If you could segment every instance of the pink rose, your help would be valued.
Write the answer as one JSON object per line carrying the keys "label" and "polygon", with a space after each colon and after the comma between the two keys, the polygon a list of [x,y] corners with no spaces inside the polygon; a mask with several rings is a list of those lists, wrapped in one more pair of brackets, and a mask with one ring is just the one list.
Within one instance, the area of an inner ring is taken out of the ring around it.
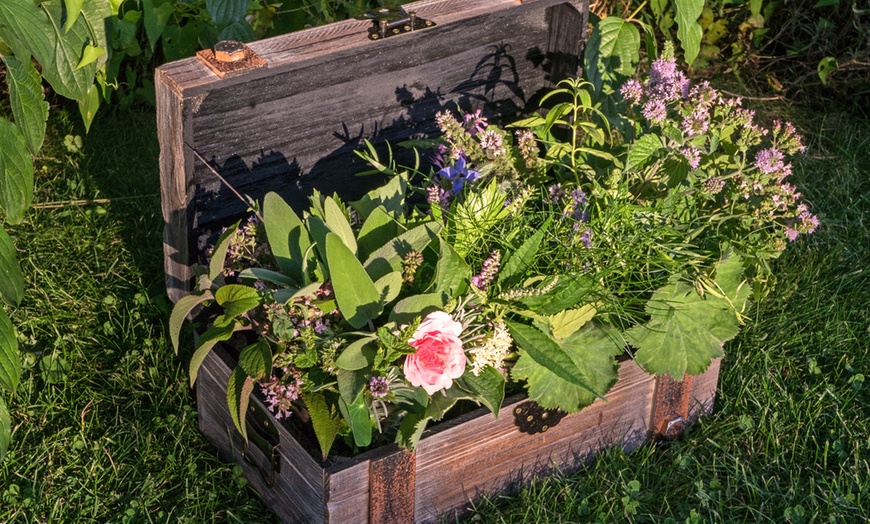
{"label": "pink rose", "polygon": [[466,357],[459,337],[463,327],[445,312],[438,311],[430,314],[425,318],[409,341],[410,345],[416,349],[416,353],[407,356],[404,365],[405,376],[412,385],[423,388],[430,395],[440,390],[450,388],[453,380],[462,376],[466,366]]}

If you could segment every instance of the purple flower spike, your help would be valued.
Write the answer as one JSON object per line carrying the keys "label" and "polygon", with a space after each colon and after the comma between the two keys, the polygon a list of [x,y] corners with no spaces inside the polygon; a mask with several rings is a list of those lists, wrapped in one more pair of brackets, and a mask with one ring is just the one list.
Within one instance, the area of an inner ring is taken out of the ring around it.
{"label": "purple flower spike", "polygon": [[480,176],[479,172],[467,169],[465,157],[461,155],[453,167],[446,167],[437,172],[437,174],[452,182],[452,190],[454,194],[459,193],[463,188],[466,182],[470,182],[476,179]]}

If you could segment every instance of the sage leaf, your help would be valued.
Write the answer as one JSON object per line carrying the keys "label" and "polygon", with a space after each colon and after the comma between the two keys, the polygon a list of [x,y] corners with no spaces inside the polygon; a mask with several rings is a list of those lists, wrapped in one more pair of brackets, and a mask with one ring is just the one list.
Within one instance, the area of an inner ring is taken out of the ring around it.
{"label": "sage leaf", "polygon": [[18,224],[23,221],[24,213],[31,203],[33,192],[33,168],[31,156],[25,139],[16,125],[6,119],[0,118],[0,206],[6,211],[6,222],[10,224]]}
{"label": "sage leaf", "polygon": [[326,236],[326,254],[331,275],[333,288],[338,305],[348,323],[355,328],[359,329],[382,312],[383,306],[380,300],[381,295],[373,282],[359,261],[351,251],[336,234],[329,232]]}
{"label": "sage leaf", "polygon": [[0,228],[0,299],[10,305],[17,306],[23,298],[24,290],[24,278],[17,259],[15,246],[11,237],[7,234],[3,228]]}
{"label": "sage leaf", "polygon": [[15,122],[25,139],[31,154],[35,156],[43,144],[49,110],[49,105],[45,100],[42,84],[42,77],[31,60],[22,61],[13,56],[3,56],[2,58],[6,65],[7,71],[6,79],[9,87],[9,99]]}
{"label": "sage leaf", "polygon": [[10,392],[14,392],[17,388],[21,374],[21,362],[18,350],[18,343],[15,330],[10,319],[0,307],[0,387]]}

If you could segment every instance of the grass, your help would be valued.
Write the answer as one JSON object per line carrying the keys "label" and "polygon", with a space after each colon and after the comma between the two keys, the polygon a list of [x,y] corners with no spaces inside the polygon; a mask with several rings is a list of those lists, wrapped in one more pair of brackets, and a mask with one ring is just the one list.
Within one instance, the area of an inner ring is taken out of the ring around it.
{"label": "grass", "polygon": [[[12,229],[29,283],[24,305],[13,312],[28,367],[19,391],[10,404],[15,432],[8,457],[0,466],[0,522],[167,522],[275,522],[233,467],[222,462],[197,430],[195,407],[186,372],[187,354],[174,356],[164,330],[170,307],[165,298],[156,142],[152,110],[102,112],[81,153],[65,148],[65,135],[82,133],[73,109],[54,110],[44,157],[39,161],[36,203],[25,224]],[[646,446],[630,454],[609,450],[579,473],[537,482],[513,497],[496,497],[480,502],[470,522],[863,522],[870,518],[870,416],[866,370],[870,369],[870,320],[868,316],[870,240],[866,219],[870,204],[870,122],[843,115],[823,117],[796,112],[801,128],[811,136],[811,154],[797,165],[794,176],[824,223],[816,234],[794,244],[776,264],[779,276],[777,292],[757,308],[739,338],[727,345],[716,411],[676,442]]]}

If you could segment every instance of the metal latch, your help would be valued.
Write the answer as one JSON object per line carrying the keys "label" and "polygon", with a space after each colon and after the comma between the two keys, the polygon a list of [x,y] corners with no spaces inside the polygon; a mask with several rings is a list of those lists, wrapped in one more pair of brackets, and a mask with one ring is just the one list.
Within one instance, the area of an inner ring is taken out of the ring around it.
{"label": "metal latch", "polygon": [[373,12],[368,12],[356,18],[360,20],[372,20],[372,26],[368,31],[368,36],[370,40],[377,40],[401,34],[432,27],[436,25],[433,21],[421,18],[417,16],[415,11],[410,11],[406,12],[402,7],[386,7],[380,8]]}

